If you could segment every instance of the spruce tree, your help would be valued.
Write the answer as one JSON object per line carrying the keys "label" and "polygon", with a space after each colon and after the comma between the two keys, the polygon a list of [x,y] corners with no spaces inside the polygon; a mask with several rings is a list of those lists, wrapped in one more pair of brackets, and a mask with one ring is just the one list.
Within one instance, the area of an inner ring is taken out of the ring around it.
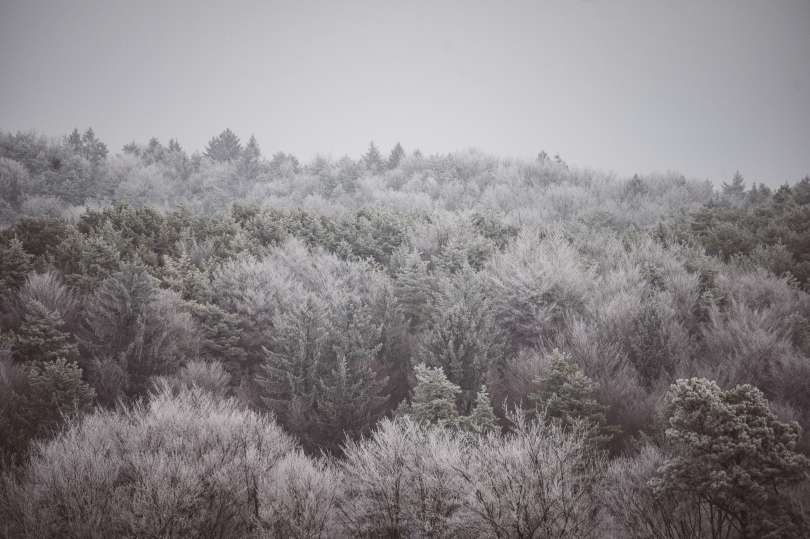
{"label": "spruce tree", "polygon": [[469,415],[462,418],[462,425],[465,429],[475,433],[482,434],[496,430],[497,426],[497,421],[489,394],[486,386],[482,386],[477,395],[471,412]]}
{"label": "spruce tree", "polygon": [[65,330],[65,322],[59,312],[50,310],[38,300],[31,298],[25,298],[23,305],[24,314],[22,323],[17,331],[17,337],[13,349],[13,357],[18,363],[37,364],[53,361],[60,357],[70,361],[76,360],[78,356],[78,345],[73,335]]}
{"label": "spruce tree", "polygon": [[326,308],[322,301],[311,294],[298,305],[291,305],[282,312],[276,313],[273,319],[273,331],[269,348],[265,348],[265,360],[261,367],[262,373],[256,378],[261,402],[276,415],[280,423],[302,439],[305,444],[311,444],[317,422],[316,411],[316,398],[319,391],[319,375],[322,370],[329,334]]}
{"label": "spruce tree", "polygon": [[239,158],[242,152],[242,147],[239,139],[230,129],[226,129],[221,133],[210,140],[205,150],[204,155],[215,161],[222,162],[234,161]]}
{"label": "spruce tree", "polygon": [[7,246],[0,246],[0,296],[5,296],[4,303],[9,300],[10,296],[25,283],[28,273],[33,269],[32,262],[32,256],[25,251],[22,243],[18,238],[13,237]]}
{"label": "spruce tree", "polygon": [[589,422],[591,429],[589,442],[596,446],[602,445],[612,440],[616,428],[607,426],[606,413],[607,407],[597,401],[597,386],[572,361],[556,349],[552,353],[549,369],[535,380],[539,391],[530,394],[529,399],[535,403],[540,414],[566,428],[572,427],[575,422],[583,420]]}
{"label": "spruce tree", "polygon": [[362,159],[365,168],[370,171],[375,173],[380,172],[383,166],[383,160],[379,150],[372,140],[366,153]]}
{"label": "spruce tree", "polygon": [[422,363],[415,366],[415,374],[417,381],[413,398],[409,406],[403,408],[404,412],[418,422],[426,424],[435,424],[441,426],[455,426],[458,421],[458,413],[455,402],[462,390],[456,385],[449,381],[441,367],[431,368]]}
{"label": "spruce tree", "polygon": [[387,163],[387,168],[390,170],[396,169],[400,164],[405,155],[405,151],[404,150],[398,141],[395,146],[392,150],[389,156]]}
{"label": "spruce tree", "polygon": [[732,198],[741,200],[745,194],[745,180],[739,171],[736,171],[730,184],[723,181],[722,188],[724,195]]}

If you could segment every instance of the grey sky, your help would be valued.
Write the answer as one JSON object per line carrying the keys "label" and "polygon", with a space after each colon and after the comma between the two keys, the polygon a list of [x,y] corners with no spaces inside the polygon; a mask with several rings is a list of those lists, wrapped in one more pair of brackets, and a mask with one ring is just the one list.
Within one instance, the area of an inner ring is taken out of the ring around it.
{"label": "grey sky", "polygon": [[532,157],[543,149],[572,163],[620,173],[679,170],[685,175],[722,181],[739,168],[747,179],[776,184],[810,175],[810,1],[536,1],[532,2],[418,1],[241,2],[0,0],[0,130],[36,130],[52,136],[90,125],[117,152],[126,141],[176,137],[187,150],[201,149],[210,137],[228,126],[245,139],[254,132],[266,156],[282,149],[307,160],[316,153],[359,156],[373,138],[386,152],[395,142],[430,153],[474,147],[501,155]]}

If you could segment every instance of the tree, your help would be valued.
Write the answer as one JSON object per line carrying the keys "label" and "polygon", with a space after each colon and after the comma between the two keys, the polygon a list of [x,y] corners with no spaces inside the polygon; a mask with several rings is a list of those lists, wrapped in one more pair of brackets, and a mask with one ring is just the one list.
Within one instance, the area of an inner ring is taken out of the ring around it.
{"label": "tree", "polygon": [[363,163],[367,170],[375,173],[380,172],[383,166],[383,160],[379,150],[372,140],[366,153],[362,159]]}
{"label": "tree", "polygon": [[[90,378],[98,387],[110,375],[124,378],[116,388],[124,391],[131,397],[147,391],[152,376],[171,374],[187,359],[198,355],[198,333],[179,296],[171,291],[158,289],[157,282],[143,266],[125,265],[122,269],[104,280],[88,302],[85,312],[86,331],[83,340],[84,347],[88,352],[86,367]],[[103,396],[105,400],[114,402],[118,395],[112,390]]]}
{"label": "tree", "polygon": [[222,162],[234,161],[241,156],[242,148],[239,138],[229,129],[225,129],[222,133],[210,140],[205,150],[204,155],[215,161]]}
{"label": "tree", "polygon": [[82,371],[75,362],[71,362],[63,358],[18,366],[0,380],[0,462],[4,459],[16,461],[23,457],[30,441],[51,435],[63,424],[64,420],[91,411],[95,397],[95,391],[82,380]]}
{"label": "tree", "polygon": [[559,424],[565,428],[570,428],[576,423],[584,421],[590,426],[591,430],[588,442],[596,446],[610,442],[616,428],[606,427],[606,406],[596,400],[597,386],[574,363],[557,349],[552,352],[549,368],[535,380],[539,390],[529,395],[529,399],[535,402],[539,411],[548,419]]}
{"label": "tree", "polygon": [[461,390],[458,386],[449,381],[441,367],[431,368],[422,363],[415,366],[415,374],[417,382],[410,405],[404,407],[403,411],[415,421],[419,423],[430,424],[436,424],[440,426],[454,426],[458,420],[458,413],[455,402]]}
{"label": "tree", "polygon": [[312,294],[297,305],[290,305],[288,309],[273,316],[273,332],[269,349],[265,349],[266,358],[261,367],[262,372],[257,378],[263,404],[277,415],[280,423],[302,438],[305,444],[310,443],[316,421],[316,399],[318,391],[318,376],[322,369],[329,333],[326,305]]}
{"label": "tree", "polygon": [[0,489],[0,519],[5,534],[11,537],[251,537],[257,535],[259,525],[272,517],[271,495],[278,494],[276,466],[296,448],[294,441],[268,417],[248,409],[233,399],[218,398],[198,387],[175,392],[163,384],[147,400],[118,411],[102,410],[76,421],[52,440],[41,442],[24,467]]}
{"label": "tree", "polygon": [[461,427],[475,433],[482,434],[496,430],[497,426],[497,421],[489,394],[486,386],[482,386],[477,395],[470,415],[461,418]]}
{"label": "tree", "polygon": [[509,417],[513,428],[504,436],[494,433],[482,437],[470,445],[467,468],[462,475],[467,496],[464,504],[471,514],[465,516],[472,529],[461,536],[472,537],[527,538],[582,538],[601,537],[597,490],[605,471],[605,456],[593,452],[586,441],[588,431],[580,425],[565,429],[558,425],[541,421],[527,421],[524,415],[519,412]]}
{"label": "tree", "polygon": [[680,379],[669,388],[667,413],[670,427],[665,432],[677,452],[659,468],[657,477],[651,483],[659,495],[674,495],[698,505],[711,519],[711,537],[727,537],[732,534],[743,539],[758,537],[804,537],[810,530],[790,502],[785,490],[810,478],[810,460],[794,451],[799,435],[798,424],[779,421],[771,410],[761,391],[750,385],[740,385],[724,391],[714,382],[700,378]]}
{"label": "tree", "polygon": [[30,181],[28,172],[23,165],[14,160],[3,157],[0,157],[0,202],[4,201],[14,210],[20,210],[23,203],[26,189]]}
{"label": "tree", "polygon": [[389,156],[387,163],[387,168],[390,170],[396,169],[400,164],[402,160],[405,156],[405,152],[400,143],[398,141],[395,146],[392,150]]}
{"label": "tree", "polygon": [[736,171],[730,184],[725,182],[722,185],[723,194],[734,199],[742,200],[745,194],[745,180],[738,170]]}
{"label": "tree", "polygon": [[442,367],[451,382],[458,385],[462,391],[460,401],[462,414],[469,413],[473,401],[491,366],[501,355],[502,349],[500,335],[495,323],[490,303],[471,271],[463,273],[446,285],[433,307],[430,328],[422,337],[419,343],[419,358],[427,364]]}
{"label": "tree", "polygon": [[52,361],[61,358],[71,361],[77,360],[78,354],[78,346],[74,336],[65,330],[65,323],[59,311],[49,309],[41,302],[32,298],[28,298],[23,305],[24,314],[22,323],[17,332],[17,337],[13,350],[14,360],[21,363],[37,364]]}
{"label": "tree", "polygon": [[0,245],[0,296],[6,296],[12,294],[24,284],[29,273],[32,269],[32,256],[25,251],[21,241],[15,237],[11,239],[8,245]]}

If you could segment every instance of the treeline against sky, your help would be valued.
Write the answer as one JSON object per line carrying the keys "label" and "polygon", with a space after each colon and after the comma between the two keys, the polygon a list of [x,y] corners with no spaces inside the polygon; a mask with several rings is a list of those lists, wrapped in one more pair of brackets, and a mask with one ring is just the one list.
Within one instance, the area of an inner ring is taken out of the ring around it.
{"label": "treeline against sky", "polygon": [[0,181],[5,227],[0,233],[0,449],[6,469],[0,499],[6,536],[147,536],[589,537],[610,534],[616,537],[796,537],[807,531],[810,400],[810,178],[772,191],[736,177],[720,189],[674,176],[621,179],[571,168],[542,154],[532,163],[498,159],[471,152],[444,156],[407,155],[399,146],[384,157],[372,146],[360,161],[317,159],[303,166],[290,154],[263,158],[254,139],[243,146],[228,130],[211,140],[205,154],[188,156],[176,142],[128,146],[114,158],[90,131],[54,142],[30,134],[0,135]]}

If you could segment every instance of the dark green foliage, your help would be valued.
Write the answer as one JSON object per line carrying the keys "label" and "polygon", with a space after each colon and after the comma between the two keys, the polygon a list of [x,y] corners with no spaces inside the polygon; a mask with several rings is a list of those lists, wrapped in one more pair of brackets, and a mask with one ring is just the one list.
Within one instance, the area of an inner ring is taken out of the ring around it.
{"label": "dark green foliage", "polygon": [[[802,286],[810,282],[810,199],[807,195],[809,182],[804,180],[792,187],[785,185],[771,196],[758,190],[754,195],[749,192],[750,204],[737,207],[711,206],[695,212],[689,217],[688,230],[681,235],[695,238],[705,247],[708,254],[715,255],[727,260],[751,257],[759,246],[783,246],[789,255],[787,266],[769,268],[778,273],[790,273]],[[739,189],[732,186],[735,194]]]}
{"label": "dark green foliage", "polygon": [[47,260],[53,257],[55,248],[67,237],[71,230],[67,222],[61,219],[44,217],[36,218],[25,217],[20,219],[10,229],[0,232],[2,236],[11,238],[16,237],[22,244],[25,251],[35,257],[35,264],[40,271],[42,267]]}
{"label": "dark green foliage", "polygon": [[597,400],[597,386],[575,364],[558,350],[554,350],[551,355],[548,369],[535,380],[538,390],[529,395],[529,399],[535,402],[539,413],[547,418],[560,423],[564,428],[570,428],[578,421],[586,421],[590,429],[588,441],[596,447],[609,443],[617,429],[607,425],[606,414],[607,407]]}
{"label": "dark green foliage", "polygon": [[241,343],[241,334],[238,317],[212,304],[190,303],[190,311],[200,330],[201,336],[199,349],[200,357],[210,361],[221,361],[237,385],[247,373],[245,365],[247,354]]}
{"label": "dark green foliage", "polygon": [[74,362],[78,357],[78,346],[74,335],[65,330],[65,323],[60,312],[51,310],[38,300],[34,299],[26,299],[23,303],[23,320],[17,331],[15,342],[12,350],[14,360],[19,363],[36,364],[52,361],[61,358]]}
{"label": "dark green foliage", "polygon": [[130,396],[141,394],[149,387],[149,379],[156,375],[169,374],[175,371],[185,358],[194,353],[197,343],[194,327],[189,315],[180,311],[179,298],[167,292],[158,292],[156,279],[142,266],[127,265],[101,283],[93,295],[85,310],[84,319],[86,327],[83,345],[89,355],[85,368],[89,371],[88,376],[95,383],[106,386],[111,377],[116,380],[111,387],[119,387]]}
{"label": "dark green foliage", "polygon": [[82,371],[75,362],[68,361],[64,357],[13,368],[6,371],[0,380],[0,461],[5,460],[15,461],[23,457],[30,441],[53,435],[65,420],[90,410],[95,399],[95,391],[82,380]]}
{"label": "dark green foliage", "polygon": [[391,152],[387,161],[387,168],[390,170],[396,169],[400,164],[402,160],[405,156],[405,152],[403,148],[398,141]]}
{"label": "dark green foliage", "polygon": [[417,382],[410,405],[403,408],[402,412],[410,416],[415,421],[419,423],[434,424],[441,426],[453,426],[457,424],[459,415],[456,406],[456,400],[461,392],[460,387],[449,381],[441,367],[431,368],[422,363],[414,367]]}
{"label": "dark green foliage", "polygon": [[22,242],[16,238],[12,238],[10,242],[6,245],[0,245],[0,297],[4,298],[4,303],[9,300],[9,297],[24,284],[29,272],[32,270],[32,256],[24,250]]}
{"label": "dark green foliage", "polygon": [[420,343],[419,353],[422,360],[429,365],[441,367],[451,381],[461,387],[460,402],[462,413],[468,413],[486,375],[504,352],[489,301],[475,284],[472,275],[464,273],[450,284],[433,307],[433,314],[426,333]]}
{"label": "dark green foliage", "polygon": [[668,396],[669,427],[665,433],[677,452],[660,469],[653,483],[656,492],[663,495],[672,494],[684,500],[683,505],[711,513],[711,537],[733,536],[743,538],[766,537],[803,537],[810,531],[810,525],[789,502],[786,490],[810,477],[810,460],[794,451],[800,433],[798,425],[777,420],[761,391],[747,384],[723,391],[714,383],[704,379],[693,378],[680,380],[671,387]]}
{"label": "dark green foliage", "polygon": [[488,391],[485,386],[480,389],[473,404],[473,408],[469,416],[460,417],[460,423],[461,427],[474,433],[483,434],[497,430],[497,420]]}
{"label": "dark green foliage", "polygon": [[215,161],[223,162],[236,160],[242,154],[242,147],[238,137],[229,129],[225,129],[222,133],[210,140],[205,151],[205,155]]}
{"label": "dark green foliage", "polygon": [[370,142],[368,150],[362,159],[364,165],[367,170],[371,172],[378,172],[383,169],[384,162],[381,153],[373,141]]}
{"label": "dark green foliage", "polygon": [[78,289],[84,293],[90,293],[104,280],[119,269],[121,262],[120,254],[117,248],[100,235],[84,235],[73,228],[61,243],[53,250],[53,263],[64,275],[67,284]]}

